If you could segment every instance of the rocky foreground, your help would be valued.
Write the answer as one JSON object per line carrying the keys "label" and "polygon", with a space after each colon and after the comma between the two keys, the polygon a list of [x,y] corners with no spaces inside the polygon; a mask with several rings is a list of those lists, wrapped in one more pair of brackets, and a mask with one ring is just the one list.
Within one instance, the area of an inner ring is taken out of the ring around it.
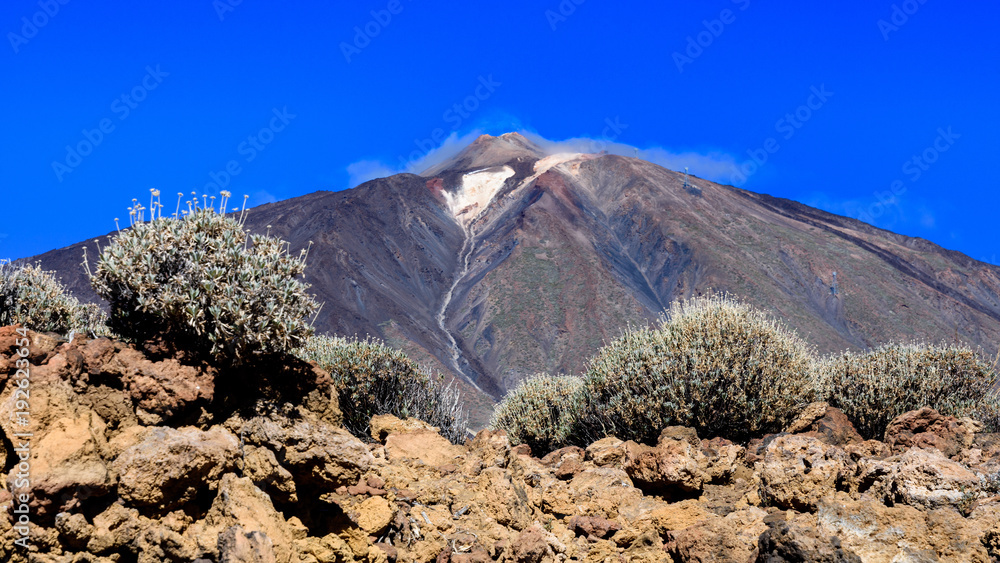
{"label": "rocky foreground", "polygon": [[[300,374],[298,393],[248,405],[232,398],[251,381],[223,382],[212,369],[188,366],[105,339],[68,342],[30,332],[30,401],[25,405],[15,383],[17,336],[14,327],[0,328],[0,427],[5,435],[0,452],[7,478],[0,496],[8,517],[0,519],[0,560],[51,562],[141,562],[312,563],[342,561],[530,562],[567,561],[821,561],[1000,561],[1000,435],[983,433],[977,421],[943,416],[929,408],[900,415],[890,426],[883,441],[863,441],[840,411],[821,403],[809,405],[787,431],[741,446],[722,439],[701,440],[691,428],[664,428],[655,447],[606,438],[585,448],[563,448],[539,459],[525,446],[512,447],[504,433],[483,431],[463,446],[452,445],[426,424],[385,415],[372,419],[372,441],[366,444],[339,427],[340,413],[328,375],[310,365]],[[18,525],[23,513],[30,525]]]}

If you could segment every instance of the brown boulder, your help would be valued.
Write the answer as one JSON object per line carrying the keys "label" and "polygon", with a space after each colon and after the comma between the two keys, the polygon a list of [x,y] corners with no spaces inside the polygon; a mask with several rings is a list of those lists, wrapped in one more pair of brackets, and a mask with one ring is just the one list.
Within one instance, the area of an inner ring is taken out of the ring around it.
{"label": "brown boulder", "polygon": [[295,540],[305,538],[305,532],[287,522],[280,513],[276,510],[267,495],[246,478],[238,478],[234,473],[227,473],[221,479],[216,497],[204,519],[193,524],[185,535],[194,539],[201,550],[209,555],[222,549],[222,538],[233,526],[239,526],[244,536],[255,533],[260,541],[246,543],[251,546],[261,546],[260,554],[267,554],[264,537],[270,540],[275,563],[289,563],[293,561]]}
{"label": "brown boulder", "polygon": [[[14,397],[19,387],[10,384],[0,396],[0,427],[18,451],[7,452],[7,457],[28,453],[31,457],[24,461],[31,467],[27,472],[29,477],[32,511],[42,520],[36,523],[48,522],[59,511],[73,509],[93,498],[108,494],[114,485],[114,475],[105,460],[107,445],[105,435],[106,423],[93,411],[82,404],[67,382],[57,379],[41,384],[32,377],[30,391],[30,408],[26,417],[15,414],[22,411]],[[16,464],[7,477],[7,488],[14,492],[24,492],[20,486],[14,486],[21,471]],[[27,431],[34,435],[23,437],[15,435]],[[29,426],[21,426],[22,418]]]}
{"label": "brown boulder", "polygon": [[405,459],[419,460],[427,465],[438,466],[455,463],[456,459],[460,459],[465,453],[465,448],[452,444],[435,430],[418,430],[402,433],[390,433],[385,440],[385,447],[387,456],[390,461]]}
{"label": "brown boulder", "polygon": [[29,330],[27,334],[31,341],[29,345],[30,354],[28,358],[34,366],[38,366],[47,363],[55,354],[57,349],[61,343],[65,341],[53,333],[43,333]]}
{"label": "brown boulder", "polygon": [[804,410],[789,426],[785,431],[790,434],[797,434],[816,438],[830,445],[843,446],[850,444],[859,444],[865,441],[844,413],[839,409],[829,406],[825,401],[809,404]]}
{"label": "brown boulder", "polygon": [[280,503],[293,503],[298,501],[297,490],[293,475],[279,463],[273,451],[265,447],[245,446],[240,466],[244,475],[248,478],[258,487],[267,493],[276,501]]}
{"label": "brown boulder", "polygon": [[[339,407],[339,394],[329,374],[312,361],[300,367],[292,376],[299,380],[299,393],[304,395],[301,400],[295,402],[301,404],[302,408],[311,413],[322,421],[336,427],[341,426],[343,417],[342,413]],[[297,366],[289,366],[291,370]]]}
{"label": "brown boulder", "polygon": [[540,460],[542,464],[553,469],[554,474],[557,478],[565,480],[571,479],[575,475],[584,469],[583,463],[585,458],[586,452],[581,448],[574,446],[570,446],[553,451]]}
{"label": "brown boulder", "polygon": [[994,433],[977,432],[972,446],[953,458],[982,474],[993,474],[1000,473],[1000,434]]}
{"label": "brown boulder", "polygon": [[237,525],[228,528],[218,536],[219,563],[276,563],[273,541],[265,534],[258,531],[246,532],[241,526]]}
{"label": "brown boulder", "polygon": [[512,548],[512,560],[518,563],[546,563],[558,561],[557,556],[565,551],[566,546],[552,534],[543,529],[541,525],[536,522],[525,530],[514,540]]}
{"label": "brown boulder", "polygon": [[790,515],[789,521],[799,521],[803,526],[815,528],[822,537],[836,536],[844,549],[856,553],[864,562],[927,561],[954,561],[984,563],[991,561],[981,540],[985,532],[996,520],[995,514],[980,518],[965,518],[953,509],[920,510],[911,506],[899,505],[888,507],[881,502],[870,498],[856,500],[840,497],[833,501],[822,501],[816,514]]}
{"label": "brown boulder", "polygon": [[247,421],[235,418],[227,422],[227,426],[239,434],[246,444],[269,449],[274,453],[276,461],[294,477],[296,487],[300,492],[305,488],[311,489],[313,494],[317,495],[355,484],[363,473],[367,471],[374,459],[367,446],[344,429],[333,426],[305,412],[300,412],[297,418],[276,415],[269,417],[255,417]]}
{"label": "brown boulder", "polygon": [[131,399],[124,391],[105,385],[91,384],[79,393],[79,401],[94,411],[107,423],[107,438],[111,438],[126,428],[137,425],[139,422]]}
{"label": "brown boulder", "polygon": [[920,409],[903,413],[891,421],[887,427],[883,441],[895,451],[904,451],[912,447],[937,449],[947,457],[952,457],[973,445],[975,432],[955,417],[943,415],[931,407],[925,407]]}
{"label": "brown boulder", "polygon": [[351,514],[352,518],[365,533],[369,535],[378,535],[385,530],[393,519],[394,513],[392,505],[384,498],[380,496],[374,496],[366,499],[354,507]]}
{"label": "brown boulder", "polygon": [[401,419],[391,414],[374,415],[370,421],[370,433],[373,439],[383,444],[390,433],[402,434],[425,431],[438,432],[438,428],[431,425],[418,419],[414,418]]}
{"label": "brown boulder", "polygon": [[120,477],[119,496],[134,505],[160,511],[173,509],[193,500],[201,490],[215,489],[222,474],[234,468],[240,449],[240,444],[236,437],[222,427],[214,427],[207,432],[191,427],[176,429],[161,427],[153,430],[139,443],[125,450],[113,463],[113,467]]}
{"label": "brown boulder", "polygon": [[108,366],[113,360],[115,355],[119,350],[124,349],[121,344],[117,344],[107,338],[97,338],[99,339],[90,340],[78,348],[84,362],[84,368],[89,375],[96,375],[111,371]]}
{"label": "brown boulder", "polygon": [[592,443],[586,449],[586,459],[594,463],[599,466],[620,466],[624,458],[625,453],[624,442],[612,436],[609,436]]}
{"label": "brown boulder", "polygon": [[826,537],[817,529],[795,522],[789,523],[781,513],[764,518],[769,528],[759,536],[758,551],[755,561],[761,563],[862,563],[861,558],[853,552],[842,547],[840,539],[835,536]]}
{"label": "brown boulder", "polygon": [[867,440],[863,442],[845,445],[843,449],[851,455],[853,459],[871,458],[876,459],[883,459],[892,456],[892,450],[887,445],[880,441],[874,440]]}
{"label": "brown boulder", "polygon": [[710,515],[685,528],[669,531],[666,535],[667,541],[664,550],[676,561],[707,563],[711,562],[728,563],[745,563],[750,560],[757,546],[759,537],[767,528],[763,521],[766,513],[758,508],[749,508],[728,514],[724,517]]}
{"label": "brown boulder", "polygon": [[911,449],[902,455],[882,460],[865,459],[859,462],[859,481],[864,485],[867,493],[889,504],[904,504],[925,508],[957,506],[964,500],[967,494],[978,491],[980,483],[978,476],[960,463],[950,460],[937,450]]}
{"label": "brown boulder", "polygon": [[620,507],[620,512],[616,520],[622,523],[622,529],[612,537],[620,545],[629,545],[645,528],[651,528],[664,537],[671,531],[682,530],[698,524],[705,520],[716,516],[696,499],[691,499],[670,503],[652,496],[641,496],[629,500]]}
{"label": "brown boulder", "polygon": [[622,470],[609,467],[589,467],[578,473],[567,483],[568,507],[571,511],[565,514],[580,514],[580,507],[584,507],[587,515],[613,519],[631,503],[637,503],[642,497],[642,492],[635,487],[627,474]]}
{"label": "brown boulder", "polygon": [[86,517],[81,513],[76,513],[60,512],[55,519],[54,526],[59,533],[61,540],[67,545],[75,549],[81,550],[85,549],[94,531],[94,526],[88,523]]}
{"label": "brown boulder", "polygon": [[701,454],[700,447],[685,441],[668,439],[663,441],[657,447],[652,447],[630,441],[624,444],[623,468],[636,486],[648,494],[661,494],[669,497],[678,495],[682,496],[700,491],[708,476],[703,470],[698,458]]}
{"label": "brown boulder", "polygon": [[93,518],[93,530],[90,535],[87,546],[87,551],[91,553],[102,554],[120,550],[136,541],[142,531],[142,525],[138,511],[133,508],[127,508],[123,504],[113,503],[104,511]]}
{"label": "brown boulder", "polygon": [[23,338],[17,332],[19,325],[9,325],[0,327],[0,387],[4,386],[8,380],[15,372],[17,343],[18,339]]}
{"label": "brown boulder", "polygon": [[702,455],[698,457],[701,467],[707,478],[707,482],[729,482],[737,471],[746,470],[744,464],[746,449],[722,438],[714,438],[710,440],[702,440],[700,446]]}
{"label": "brown boulder", "polygon": [[168,519],[162,520],[146,520],[142,522],[141,531],[138,537],[128,548],[137,558],[138,563],[159,563],[169,561],[192,561],[201,551],[193,538],[184,536]]}
{"label": "brown boulder", "polygon": [[523,484],[512,480],[509,474],[500,468],[491,467],[483,470],[476,479],[475,488],[479,491],[475,498],[477,511],[492,518],[501,525],[521,531],[530,525],[535,516],[535,512]]}
{"label": "brown boulder", "polygon": [[594,516],[573,516],[568,523],[569,529],[576,533],[592,539],[602,539],[606,538],[620,530],[621,526],[617,522]]}
{"label": "brown boulder", "polygon": [[844,450],[827,444],[815,438],[798,435],[784,435],[776,438],[765,447],[762,461],[757,463],[755,469],[761,480],[762,496],[779,507],[805,511],[814,511],[818,502],[849,482],[853,477],[855,464]]}
{"label": "brown boulder", "polygon": [[297,563],[328,563],[354,560],[354,552],[345,540],[335,534],[329,534],[320,538],[311,536],[296,540],[294,544],[298,559]]}
{"label": "brown boulder", "polygon": [[209,367],[198,368],[181,364],[177,359],[167,359],[155,362],[149,360],[139,351],[129,348],[118,353],[106,368],[111,372],[119,375],[127,393],[135,404],[139,418],[146,424],[159,424],[181,414],[187,408],[197,401],[210,402],[213,398],[216,373],[214,369]]}
{"label": "brown boulder", "polygon": [[478,432],[472,440],[468,442],[466,446],[467,452],[463,470],[468,473],[474,475],[486,467],[507,467],[510,458],[516,458],[520,455],[516,453],[512,455],[513,449],[508,437],[506,431],[485,429]]}

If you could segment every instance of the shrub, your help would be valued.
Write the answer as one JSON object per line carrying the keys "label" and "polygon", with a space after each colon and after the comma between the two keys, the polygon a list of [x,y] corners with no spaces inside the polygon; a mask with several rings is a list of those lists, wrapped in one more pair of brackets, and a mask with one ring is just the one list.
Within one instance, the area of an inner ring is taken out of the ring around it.
{"label": "shrub", "polygon": [[[241,364],[254,353],[272,354],[285,352],[301,345],[313,332],[308,318],[316,309],[316,303],[306,292],[308,285],[296,279],[305,269],[305,250],[297,257],[290,256],[286,241],[266,235],[247,235],[240,221],[208,208],[198,208],[196,200],[185,217],[157,218],[158,201],[150,204],[155,213],[149,222],[142,221],[142,206],[132,207],[132,227],[119,232],[111,244],[104,247],[91,281],[94,288],[111,306],[109,326],[125,339],[139,342],[161,339],[223,365]],[[224,209],[228,193],[224,191],[220,209]]]}
{"label": "shrub", "polygon": [[97,335],[105,332],[103,311],[95,304],[82,304],[65,290],[63,285],[49,272],[43,271],[38,265],[17,265],[4,261],[0,265],[0,326],[19,323],[35,331],[66,333],[74,331]]}
{"label": "shrub", "polygon": [[703,436],[719,436],[739,441],[782,430],[812,397],[813,389],[809,379],[810,349],[804,342],[758,310],[724,296],[713,296],[675,303],[659,327],[630,331],[617,341],[602,349],[591,362],[585,378],[584,398],[586,409],[580,433],[595,435],[611,433],[622,439],[654,443],[663,427],[671,425],[693,426]]}
{"label": "shrub", "polygon": [[929,406],[944,414],[979,418],[991,426],[996,425],[996,399],[992,390],[997,376],[992,366],[970,348],[950,345],[891,344],[863,353],[847,353],[823,359],[816,366],[818,388],[832,405],[841,408],[865,439],[882,439],[886,428],[893,418],[907,411]]}
{"label": "shrub", "polygon": [[572,430],[580,414],[583,379],[572,376],[553,376],[537,374],[523,381],[496,406],[490,424],[491,428],[505,430],[513,444],[528,444],[536,455],[543,455],[568,444]]}
{"label": "shrub", "polygon": [[375,415],[390,414],[402,418],[413,417],[440,428],[442,435],[454,443],[463,443],[466,438],[467,416],[460,402],[459,393],[453,382],[445,386],[441,378],[435,378],[400,351],[373,340],[346,339],[338,337],[314,336],[297,353],[301,358],[315,362],[330,373],[338,389],[340,407],[343,415],[345,428],[361,439],[370,440],[370,418]]}

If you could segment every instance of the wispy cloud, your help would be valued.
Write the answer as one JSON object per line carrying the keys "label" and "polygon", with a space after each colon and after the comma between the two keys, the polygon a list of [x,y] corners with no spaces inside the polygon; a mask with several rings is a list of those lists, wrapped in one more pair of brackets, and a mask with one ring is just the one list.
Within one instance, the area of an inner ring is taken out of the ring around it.
{"label": "wispy cloud", "polygon": [[353,187],[374,179],[390,176],[399,172],[381,161],[373,160],[359,160],[347,166],[348,180],[348,186]]}
{"label": "wispy cloud", "polygon": [[477,138],[485,132],[481,129],[477,129],[460,136],[454,132],[449,135],[442,143],[439,147],[430,151],[420,159],[412,161],[405,171],[415,173],[421,172],[439,164],[458,154]]}
{"label": "wispy cloud", "polygon": [[[625,156],[635,156],[673,170],[683,170],[689,168],[691,174],[719,183],[728,183],[738,169],[738,163],[733,156],[722,151],[708,151],[680,150],[656,146],[643,148],[612,141],[607,138],[576,137],[562,140],[550,140],[532,131],[521,130],[520,133],[550,154],[567,152],[590,153],[605,152]],[[462,135],[453,132],[437,148],[430,150],[424,157],[409,162],[409,166],[396,165],[375,159],[365,159],[354,162],[347,166],[349,188],[370,180],[403,172],[420,173],[455,156],[482,134],[484,130],[478,129]]]}
{"label": "wispy cloud", "polygon": [[656,146],[644,148],[618,142],[612,142],[601,138],[577,137],[558,141],[550,140],[530,131],[520,132],[550,154],[566,152],[594,153],[603,151],[623,156],[637,156],[642,159],[672,170],[683,171],[686,167],[695,175],[718,183],[728,183],[737,170],[737,161],[733,156],[721,151],[700,152],[691,150],[680,150]]}
{"label": "wispy cloud", "polygon": [[639,150],[639,157],[669,169],[678,170],[689,168],[691,173],[703,178],[722,184],[729,184],[737,168],[737,162],[733,156],[723,152],[717,151],[702,153],[692,151],[676,152],[660,148]]}
{"label": "wispy cloud", "polygon": [[375,159],[364,159],[353,162],[346,167],[348,175],[348,188],[355,187],[363,183],[374,179],[386,177],[401,173],[420,173],[455,156],[470,144],[484,132],[478,129],[460,136],[453,132],[437,147],[430,150],[417,158],[407,161],[404,165],[402,158],[395,164]]}
{"label": "wispy cloud", "polygon": [[265,190],[259,190],[252,193],[248,201],[248,206],[253,207],[269,203],[273,203],[279,201],[273,194]]}

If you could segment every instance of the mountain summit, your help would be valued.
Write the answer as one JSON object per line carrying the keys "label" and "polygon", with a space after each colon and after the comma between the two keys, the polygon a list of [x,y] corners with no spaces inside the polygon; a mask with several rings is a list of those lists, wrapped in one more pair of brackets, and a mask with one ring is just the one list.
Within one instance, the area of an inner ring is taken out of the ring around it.
{"label": "mountain summit", "polygon": [[420,175],[427,176],[432,176],[449,169],[461,169],[466,170],[501,165],[519,158],[532,159],[539,159],[546,156],[544,151],[521,134],[514,132],[510,132],[499,136],[481,135],[474,142],[452,158],[425,171]]}
{"label": "mountain summit", "polygon": [[[250,209],[247,224],[254,232],[267,230],[290,241],[293,252],[314,241],[305,278],[324,305],[316,328],[342,335],[373,335],[407,351],[415,359],[460,378],[480,391],[482,417],[490,403],[533,372],[581,373],[589,357],[628,326],[654,321],[672,301],[712,291],[728,292],[774,314],[824,352],[865,348],[900,340],[963,341],[995,353],[1000,342],[1000,269],[922,240],[899,235],[797,203],[689,177],[642,160],[607,154],[548,154],[518,133],[481,137],[455,157],[420,174],[400,174],[370,181],[343,192],[319,192]],[[37,256],[44,268],[57,270],[78,297],[96,300],[80,269],[81,244]]]}

